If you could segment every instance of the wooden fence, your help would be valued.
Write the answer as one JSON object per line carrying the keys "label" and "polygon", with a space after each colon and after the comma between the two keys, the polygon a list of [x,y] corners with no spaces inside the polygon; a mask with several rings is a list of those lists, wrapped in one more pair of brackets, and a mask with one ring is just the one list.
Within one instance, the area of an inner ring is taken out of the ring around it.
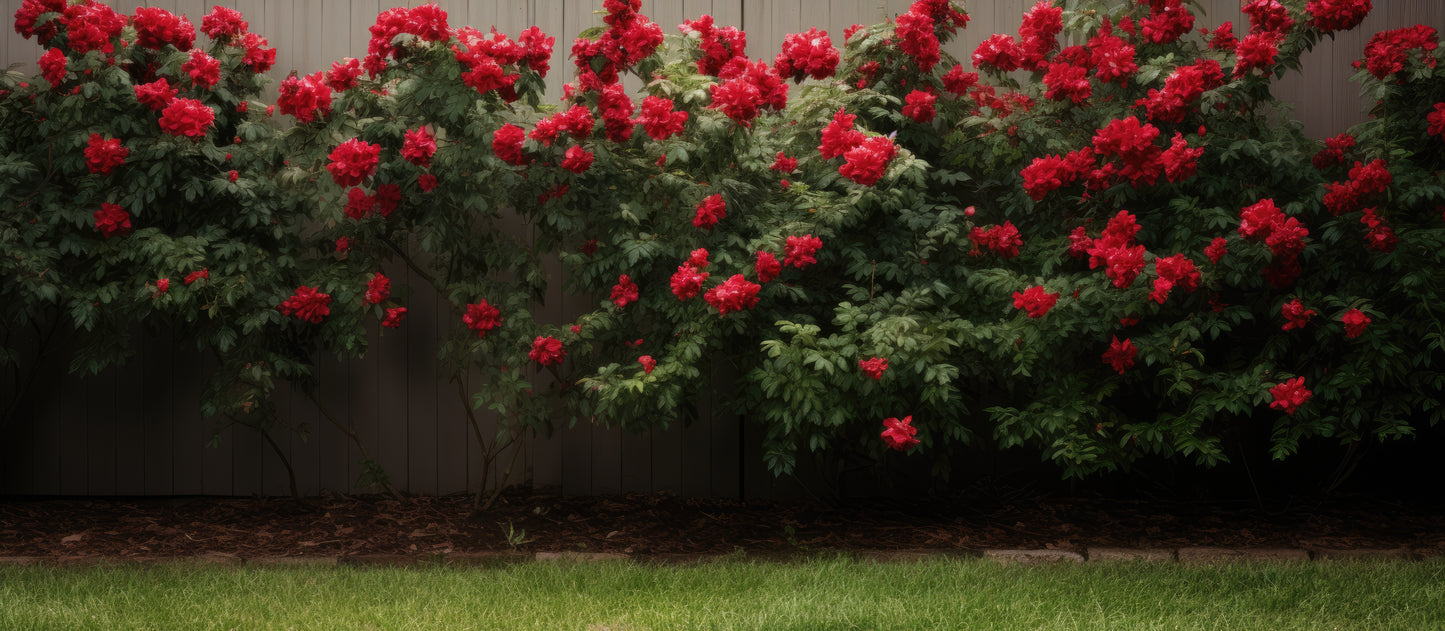
{"label": "wooden fence", "polygon": [[[0,494],[83,495],[275,495],[287,493],[287,473],[261,434],[246,428],[214,429],[199,413],[199,386],[208,361],[160,333],[142,338],[137,355],[123,368],[86,378],[66,374],[62,365],[46,362],[20,413],[0,422]],[[344,363],[324,359],[319,366],[322,406],[355,429],[398,488],[417,493],[442,494],[474,489],[485,472],[454,385],[437,374],[434,340],[460,317],[423,282],[397,267],[388,271],[395,282],[415,288],[406,325],[399,330],[371,331],[375,343],[365,359]],[[793,482],[775,482],[761,466],[759,433],[704,399],[699,402],[699,418],[687,425],[637,435],[586,424],[521,445],[514,479],[558,487],[570,495],[662,490],[685,495],[756,498],[798,492]],[[215,3],[238,9],[279,51],[274,76],[323,70],[340,57],[362,57],[376,13],[395,4],[381,0],[155,0],[110,2],[126,13],[141,5],[162,7],[198,20]],[[1357,87],[1347,81],[1367,39],[1376,31],[1422,23],[1445,30],[1445,1],[1375,0],[1375,11],[1360,28],[1326,41],[1305,57],[1303,74],[1291,74],[1279,84],[1276,95],[1292,102],[1308,136],[1322,138],[1363,120]],[[905,11],[909,0],[674,0],[646,2],[642,11],[670,31],[684,20],[708,14],[748,32],[748,55],[771,59],[787,33],[825,27],[840,45],[842,30],[852,23],[872,24]],[[436,0],[449,14],[451,23],[515,34],[531,24],[558,38],[548,94],[558,94],[572,67],[566,57],[573,35],[600,22],[601,0]],[[306,436],[281,429],[271,434],[292,462],[303,495],[327,489],[354,492],[361,471],[359,451],[302,395],[282,390],[277,400],[285,423],[306,428]],[[947,50],[963,60],[991,32],[1013,33],[1032,0],[970,2],[971,24]],[[41,51],[6,25],[0,67],[17,64],[32,68]],[[1248,25],[1235,0],[1204,0],[1199,28],[1233,20],[1238,34]],[[541,321],[564,323],[568,315],[591,308],[555,289],[538,311]],[[21,0],[0,0],[0,16],[9,21]]]}

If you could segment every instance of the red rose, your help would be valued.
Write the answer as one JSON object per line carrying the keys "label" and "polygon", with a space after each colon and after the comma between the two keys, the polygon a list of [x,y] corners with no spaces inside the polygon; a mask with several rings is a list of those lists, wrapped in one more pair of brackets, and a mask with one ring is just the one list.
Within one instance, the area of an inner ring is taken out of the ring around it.
{"label": "red rose", "polygon": [[1047,292],[1043,286],[1028,287],[1024,292],[1015,292],[1013,296],[1015,308],[1024,309],[1030,318],[1039,318],[1046,314],[1056,303],[1060,294]]}
{"label": "red rose", "polygon": [[101,208],[93,214],[96,229],[100,231],[104,238],[108,239],[112,236],[123,236],[129,233],[132,227],[129,214],[119,205],[108,203],[102,203]]}
{"label": "red rose", "polygon": [[1304,377],[1297,377],[1279,384],[1270,388],[1269,393],[1275,398],[1270,404],[1270,408],[1282,410],[1291,415],[1312,396],[1312,392],[1304,387]]}
{"label": "red rose", "polygon": [[284,315],[293,315],[302,320],[314,324],[320,323],[330,313],[329,306],[331,299],[330,295],[320,292],[318,287],[299,286],[292,295],[276,308]]}
{"label": "red rose", "polygon": [[324,82],[327,87],[336,92],[343,92],[354,87],[362,71],[359,59],[354,58],[347,58],[333,63],[331,69],[326,73]]}
{"label": "red rose", "polygon": [[687,264],[700,269],[706,267],[710,264],[708,260],[709,254],[708,250],[704,248],[699,248],[691,251]]}
{"label": "red rose", "polygon": [[1127,338],[1121,342],[1117,338],[1117,336],[1113,336],[1109,348],[1103,355],[1103,360],[1121,375],[1134,365],[1138,349],[1133,345],[1131,340]]}
{"label": "red rose", "polygon": [[534,341],[532,349],[528,352],[528,357],[543,366],[550,366],[559,364],[566,358],[566,353],[561,341],[552,336],[537,336]]}
{"label": "red rose", "polygon": [[104,138],[98,133],[92,133],[88,140],[87,147],[84,151],[87,165],[91,173],[104,175],[109,173],[115,168],[123,164],[129,153],[129,149],[125,147],[119,139],[112,138],[108,139]]}
{"label": "red rose", "polygon": [[218,83],[220,78],[220,61],[200,50],[194,49],[189,52],[189,59],[180,68],[192,78],[193,84],[197,87],[209,89]]}
{"label": "red rose", "polygon": [[379,304],[389,298],[391,286],[390,280],[379,271],[368,281],[365,296],[366,302],[370,304]]}
{"label": "red rose", "polygon": [[718,310],[721,317],[731,311],[740,311],[751,308],[758,303],[757,293],[762,289],[760,285],[748,281],[740,274],[736,274],[726,281],[710,290],[704,296],[705,301]]}
{"label": "red rose", "polygon": [[578,146],[572,146],[565,153],[564,158],[561,164],[562,168],[577,174],[580,174],[588,170],[594,161],[594,155]]}
{"label": "red rose", "polygon": [[487,332],[501,325],[500,310],[489,303],[483,298],[479,303],[466,305],[466,311],[462,319],[465,325],[476,332],[478,338],[484,337]]}
{"label": "red rose", "polygon": [[1286,318],[1287,322],[1282,326],[1282,330],[1286,331],[1303,328],[1307,324],[1309,319],[1317,313],[1312,310],[1306,309],[1298,298],[1284,304],[1281,311],[1282,315]]}
{"label": "red rose", "polygon": [[40,57],[39,62],[43,77],[50,82],[53,88],[59,88],[63,82],[67,71],[67,59],[64,53],[58,48],[51,48]]}
{"label": "red rose", "polygon": [[275,48],[267,48],[267,39],[254,33],[246,33],[241,40],[244,50],[242,62],[251,66],[254,72],[259,73],[265,72],[271,68],[275,61],[277,52]]}
{"label": "red rose", "polygon": [[784,152],[780,151],[776,155],[774,163],[770,166],[770,170],[785,173],[791,173],[797,169],[799,161],[795,158],[787,157]]}
{"label": "red rose", "polygon": [[1154,289],[1149,298],[1162,305],[1174,287],[1181,287],[1190,293],[1197,289],[1201,276],[1192,260],[1180,253],[1172,256],[1156,258],[1155,265],[1157,277],[1154,283]]}
{"label": "red rose", "polygon": [[1352,308],[1343,315],[1341,319],[1345,329],[1346,337],[1351,339],[1360,336],[1371,322],[1370,318],[1357,308]]}
{"label": "red rose", "polygon": [[1432,111],[1427,114],[1426,119],[1429,124],[1427,131],[1427,135],[1438,136],[1445,142],[1445,102],[1435,103]]}
{"label": "red rose", "polygon": [[612,289],[610,299],[618,308],[622,308],[631,303],[639,300],[639,289],[637,284],[631,280],[627,274],[619,275],[618,282]]}
{"label": "red rose", "polygon": [[689,117],[689,113],[685,111],[674,111],[674,102],[668,98],[649,96],[643,99],[641,111],[635,122],[642,125],[645,132],[654,140],[660,141],[682,132],[685,124]]}
{"label": "red rose", "polygon": [[704,229],[712,229],[726,214],[726,205],[721,194],[713,194],[702,201],[696,208],[696,212],[693,222],[693,226]]}
{"label": "red rose", "polygon": [[331,173],[335,182],[342,187],[356,186],[374,172],[379,162],[381,146],[352,138],[341,144],[329,154],[330,163],[326,167]]}
{"label": "red rose", "polygon": [[687,300],[697,295],[710,274],[706,272],[701,272],[688,263],[678,267],[676,272],[672,276],[669,283],[672,291],[680,300]]}
{"label": "red rose", "polygon": [[326,117],[330,114],[332,101],[332,89],[325,84],[321,71],[302,77],[291,75],[285,78],[279,86],[276,104],[283,114],[290,114],[303,124]]}
{"label": "red rose", "polygon": [[204,268],[201,270],[193,271],[186,276],[184,280],[184,285],[189,285],[199,280],[206,279],[210,279],[209,275],[208,268]]}
{"label": "red rose", "polygon": [[1220,237],[1216,237],[1211,241],[1210,245],[1205,248],[1204,252],[1206,256],[1212,263],[1217,265],[1227,252],[1227,239]]}
{"label": "red rose", "polygon": [[530,162],[530,158],[524,155],[522,147],[525,137],[524,131],[516,125],[506,124],[497,130],[494,134],[492,145],[495,155],[508,164],[519,166],[524,165]]}
{"label": "red rose", "polygon": [[860,145],[866,138],[866,134],[853,128],[856,115],[848,114],[841,107],[835,114],[832,120],[821,132],[821,142],[819,150],[823,158],[828,159],[844,155],[850,150]]}
{"label": "red rose", "polygon": [[820,239],[809,234],[802,236],[790,236],[786,238],[784,265],[792,266],[801,269],[817,262],[814,254],[823,246]]}
{"label": "red rose", "polygon": [[178,90],[170,87],[165,78],[160,78],[152,82],[135,85],[134,91],[139,102],[156,111],[164,109],[175,97]]}
{"label": "red rose", "polygon": [[191,50],[195,37],[194,25],[183,16],[178,16],[166,10],[158,8],[141,7],[136,9],[132,22],[136,29],[137,35],[136,44],[142,47],[158,50],[168,43],[181,51]]}
{"label": "red rose", "polygon": [[205,136],[209,127],[213,124],[215,116],[214,111],[199,100],[186,98],[176,98],[171,100],[162,112],[159,123],[162,130],[173,135],[195,138],[201,138]]}
{"label": "red rose", "polygon": [[415,130],[407,130],[404,134],[404,141],[400,154],[404,159],[414,164],[424,167],[428,166],[432,157],[437,152],[437,145],[434,136],[424,128],[419,128]]}
{"label": "red rose", "polygon": [[885,428],[881,435],[886,444],[891,448],[900,451],[908,451],[921,442],[914,437],[918,430],[911,425],[911,415],[902,419],[894,418],[884,419],[883,424]]}
{"label": "red rose", "polygon": [[868,376],[876,380],[881,379],[882,374],[889,367],[887,358],[872,357],[866,360],[858,360],[858,364],[861,370]]}
{"label": "red rose", "polygon": [[834,47],[826,31],[820,31],[816,28],[811,28],[807,33],[792,33],[785,37],[780,54],[775,57],[774,66],[778,75],[784,78],[790,78],[797,83],[810,76],[821,81],[833,75],[840,60],[839,51]]}
{"label": "red rose", "polygon": [[419,175],[417,180],[418,186],[423,192],[429,192],[435,188],[438,184],[438,180],[435,175],[428,173],[424,173]]}
{"label": "red rose", "polygon": [[156,290],[153,294],[153,298],[167,292],[169,288],[170,284],[169,278],[162,278],[155,281]]}
{"label": "red rose", "polygon": [[782,263],[778,261],[772,253],[763,251],[759,251],[756,256],[755,271],[759,282],[764,283],[771,281],[781,273],[782,269]]}
{"label": "red rose", "polygon": [[650,374],[656,366],[656,361],[651,355],[643,355],[638,358],[638,362],[642,365],[645,374]]}
{"label": "red rose", "polygon": [[976,85],[979,79],[978,74],[973,72],[966,72],[961,64],[957,64],[942,77],[945,89],[949,92],[956,95],[961,96],[967,93],[969,89]]}
{"label": "red rose", "polygon": [[239,177],[239,172],[236,170],[232,170],[228,172],[228,180],[233,183],[237,181]]}
{"label": "red rose", "polygon": [[351,240],[347,237],[343,236],[335,240],[335,251],[339,253],[344,253],[350,250],[351,246]]}
{"label": "red rose", "polygon": [[1399,240],[1391,227],[1378,217],[1374,208],[1365,208],[1360,221],[1369,229],[1364,236],[1367,247],[1373,250],[1388,253],[1394,250]]}
{"label": "red rose", "polygon": [[228,40],[244,34],[250,26],[243,18],[239,11],[218,5],[208,14],[203,17],[201,31],[215,40]]}
{"label": "red rose", "polygon": [[929,123],[935,118],[934,104],[937,98],[934,94],[914,89],[906,98],[906,103],[902,110],[902,114],[919,123]]}
{"label": "red rose", "polygon": [[400,327],[407,313],[407,308],[403,307],[394,307],[385,310],[385,315],[381,323],[382,327],[395,329]]}
{"label": "red rose", "polygon": [[889,162],[897,153],[897,147],[890,138],[882,136],[874,136],[868,138],[856,147],[847,151],[844,155],[845,162],[839,169],[839,174],[865,186],[872,186],[882,177]]}

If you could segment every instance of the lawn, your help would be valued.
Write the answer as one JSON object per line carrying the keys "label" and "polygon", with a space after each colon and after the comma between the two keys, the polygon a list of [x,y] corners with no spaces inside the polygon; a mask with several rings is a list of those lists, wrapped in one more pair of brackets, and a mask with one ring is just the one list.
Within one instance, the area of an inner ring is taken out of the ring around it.
{"label": "lawn", "polygon": [[942,559],[916,564],[886,564],[829,558],[797,563],[718,562],[683,566],[652,566],[629,563],[531,563],[499,568],[224,568],[189,565],[121,566],[77,569],[0,567],[0,629],[254,629],[261,628],[334,629],[821,629],[1445,629],[1445,562],[1332,562],[1207,566],[1089,563],[1045,567],[1005,566],[979,559]]}

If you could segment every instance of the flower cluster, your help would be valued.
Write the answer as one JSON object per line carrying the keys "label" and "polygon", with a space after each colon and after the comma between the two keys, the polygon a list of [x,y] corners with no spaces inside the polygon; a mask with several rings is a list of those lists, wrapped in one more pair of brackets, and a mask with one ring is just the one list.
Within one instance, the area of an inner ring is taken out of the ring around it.
{"label": "flower cluster", "polygon": [[391,281],[382,272],[377,272],[368,282],[364,296],[365,300],[368,304],[380,304],[390,297]]}
{"label": "flower cluster", "polygon": [[751,308],[757,304],[758,300],[757,294],[761,289],[761,285],[747,281],[743,275],[737,274],[727,280],[704,293],[704,300],[718,311],[720,316],[725,315],[730,312],[739,312]]}
{"label": "flower cluster", "polygon": [[1121,342],[1117,337],[1113,335],[1109,347],[1102,356],[1103,361],[1121,375],[1134,365],[1138,349],[1128,337]]}
{"label": "flower cluster", "polygon": [[918,429],[911,425],[911,415],[901,419],[895,418],[888,418],[883,421],[885,429],[881,434],[882,438],[890,448],[900,451],[907,451],[920,443],[915,437]]}
{"label": "flower cluster", "polygon": [[395,57],[399,52],[393,43],[396,37],[404,33],[414,35],[419,40],[426,42],[441,42],[450,38],[452,32],[447,24],[447,12],[432,3],[411,8],[397,7],[382,12],[378,15],[375,23],[369,29],[371,36],[368,45],[368,54],[364,64],[375,76],[385,67],[385,58]]}
{"label": "flower cluster", "polygon": [[757,252],[754,269],[760,283],[764,283],[769,282],[777,277],[782,271],[782,263],[778,261],[772,253],[764,251]]}
{"label": "flower cluster", "polygon": [[1148,42],[1155,44],[1164,44],[1174,42],[1193,28],[1195,18],[1183,4],[1182,0],[1148,0],[1150,7],[1150,14],[1139,21],[1140,32]]}
{"label": "flower cluster", "polygon": [[919,123],[928,123],[932,121],[936,114],[934,106],[937,96],[924,90],[914,90],[905,97],[905,104],[902,110],[903,115]]}
{"label": "flower cluster", "polygon": [[974,246],[969,255],[976,256],[981,254],[980,248],[996,253],[1002,258],[1007,259],[1017,258],[1022,241],[1019,231],[1011,222],[1006,220],[1002,225],[996,225],[986,229],[974,226],[968,235]]}
{"label": "flower cluster", "polygon": [[1334,137],[1325,140],[1325,148],[1316,153],[1312,159],[1313,166],[1318,169],[1324,169],[1330,166],[1344,163],[1344,152],[1355,146],[1355,138],[1347,133],[1342,133]]}
{"label": "flower cluster", "polygon": [[1126,84],[1128,79],[1136,73],[1138,68],[1135,58],[1135,48],[1120,37],[1113,35],[1113,27],[1106,16],[1095,35],[1089,39],[1086,46],[1089,53],[1089,63],[1093,68],[1097,77],[1101,83],[1119,82],[1121,86]]}
{"label": "flower cluster", "polygon": [[575,39],[572,48],[572,55],[582,81],[588,81],[588,75],[593,75],[602,83],[617,83],[619,72],[625,71],[653,54],[663,41],[662,28],[637,12],[641,5],[641,0],[604,0],[603,6],[607,13],[602,20],[609,26],[608,30],[595,40]]}
{"label": "flower cluster", "polygon": [[1323,200],[1325,206],[1334,216],[1358,210],[1370,196],[1385,192],[1394,179],[1383,159],[1377,159],[1367,164],[1356,162],[1349,172],[1349,178],[1341,182],[1334,182],[1326,186],[1326,191]]}
{"label": "flower cluster", "polygon": [[330,312],[329,305],[332,300],[331,296],[320,291],[318,287],[299,286],[292,295],[276,307],[284,315],[293,315],[302,320],[312,324],[320,323]]}
{"label": "flower cluster", "polygon": [[[127,17],[117,13],[110,7],[100,2],[84,2],[63,7],[59,20],[67,35],[67,43],[74,52],[81,54],[93,51],[99,51],[108,55],[115,52],[114,40],[118,39],[127,23]],[[47,43],[53,35],[53,25],[47,25],[47,31],[41,39],[42,44]],[[17,11],[17,31],[19,15]]]}
{"label": "flower cluster", "polygon": [[1013,304],[1015,308],[1025,310],[1029,318],[1040,318],[1053,308],[1060,296],[1058,293],[1051,293],[1041,286],[1032,286],[1021,292],[1013,292]]}
{"label": "flower cluster", "polygon": [[36,37],[41,45],[47,45],[57,33],[56,20],[49,20],[43,24],[39,23],[40,16],[46,13],[61,14],[67,10],[67,0],[22,0],[19,7],[14,15],[14,30],[26,39]]}
{"label": "flower cluster", "polygon": [[323,74],[319,71],[308,76],[302,77],[291,75],[285,78],[279,86],[276,104],[283,114],[288,114],[296,118],[298,122],[305,124],[327,116],[331,113],[332,97],[332,89],[323,78]]}
{"label": "flower cluster", "polygon": [[644,130],[651,139],[660,141],[682,132],[689,115],[688,111],[674,111],[674,102],[670,99],[654,96],[647,96],[642,103],[641,112],[636,119],[636,123],[641,124]]}
{"label": "flower cluster", "polygon": [[551,146],[561,132],[565,132],[579,140],[585,139],[591,135],[595,126],[595,120],[587,106],[575,105],[568,109],[538,121],[528,137],[545,146]]}
{"label": "flower cluster", "polygon": [[1312,316],[1316,315],[1315,311],[1306,308],[1298,298],[1282,304],[1281,315],[1287,320],[1282,326],[1282,330],[1287,331],[1295,329],[1301,329],[1305,327]]}
{"label": "flower cluster", "polygon": [[136,84],[133,88],[138,101],[154,111],[159,111],[172,101],[178,93],[177,89],[171,87],[165,78],[159,78],[152,82]]}
{"label": "flower cluster", "polygon": [[697,20],[686,20],[677,28],[685,34],[697,38],[702,55],[696,62],[698,73],[717,77],[722,68],[737,57],[745,57],[746,41],[746,34],[732,26],[716,27],[711,15],[703,15]]}
{"label": "flower cluster", "polygon": [[620,309],[639,299],[639,287],[628,275],[624,274],[619,276],[617,284],[613,286],[609,299]]}
{"label": "flower cluster", "polygon": [[163,108],[159,123],[160,127],[164,132],[174,135],[195,138],[204,137],[214,121],[215,115],[214,111],[199,100],[186,98],[174,98]]}
{"label": "flower cluster", "polygon": [[657,362],[651,355],[643,355],[638,358],[639,365],[640,363],[645,374],[650,374],[654,369]]}
{"label": "flower cluster", "polygon": [[1352,308],[1342,315],[1341,320],[1345,331],[1346,337],[1351,339],[1356,338],[1363,334],[1365,330],[1371,322],[1371,319],[1360,310],[1356,308]]}
{"label": "flower cluster", "polygon": [[929,73],[940,60],[940,42],[937,35],[940,30],[952,34],[958,28],[965,27],[969,19],[967,15],[954,8],[949,0],[918,0],[911,5],[908,11],[898,16],[895,27],[899,48],[913,59],[921,73]]}
{"label": "flower cluster", "polygon": [[796,83],[800,83],[806,77],[822,80],[833,75],[840,60],[839,52],[834,48],[826,31],[819,31],[815,26],[806,33],[792,33],[785,37],[781,52],[775,59],[774,68],[779,76],[792,79]]}
{"label": "flower cluster", "polygon": [[1173,288],[1180,287],[1191,293],[1197,289],[1201,276],[1193,261],[1182,254],[1177,254],[1172,256],[1156,258],[1155,263],[1155,269],[1157,277],[1154,283],[1154,288],[1150,295],[1150,299],[1160,304],[1164,304]]}
{"label": "flower cluster", "polygon": [[243,35],[248,31],[249,26],[239,11],[222,6],[216,5],[211,12],[203,17],[201,31],[214,40],[221,41],[227,41]]}
{"label": "flower cluster", "polygon": [[694,297],[700,292],[703,285],[710,275],[708,272],[703,272],[690,263],[679,266],[676,272],[671,276],[669,284],[672,292],[680,300],[684,301]]}
{"label": "flower cluster", "polygon": [[437,144],[433,135],[424,128],[404,131],[404,141],[400,153],[401,157],[411,163],[424,167],[429,166],[431,159],[437,151]]}
{"label": "flower cluster", "polygon": [[208,268],[203,268],[203,269],[190,272],[183,280],[184,284],[188,286],[200,280],[204,279],[208,280],[210,277]]}
{"label": "flower cluster", "polygon": [[1270,408],[1282,410],[1288,415],[1292,415],[1314,394],[1304,387],[1304,377],[1296,377],[1271,387],[1268,391],[1274,399],[1270,404]]}
{"label": "flower cluster", "polygon": [[335,92],[343,92],[355,87],[362,71],[360,60],[353,58],[347,58],[333,63],[330,70],[325,73],[325,85]]}
{"label": "flower cluster", "polygon": [[504,125],[495,132],[492,143],[493,151],[498,158],[510,165],[519,166],[527,164],[532,160],[523,153],[523,144],[525,140],[525,133],[523,129],[511,123]]}
{"label": "flower cluster", "polygon": [[1310,23],[1320,30],[1327,33],[1338,31],[1351,30],[1360,24],[1372,9],[1371,0],[1309,0],[1306,6],[1306,11],[1314,17]]}
{"label": "flower cluster", "polygon": [[268,39],[254,33],[246,33],[242,38],[243,55],[242,62],[252,67],[253,71],[257,73],[263,73],[270,69],[275,63],[277,51],[274,47],[268,47]]}
{"label": "flower cluster", "polygon": [[395,307],[391,308],[387,308],[380,324],[382,327],[395,329],[400,327],[408,311],[406,307]]}
{"label": "flower cluster", "polygon": [[1195,64],[1177,67],[1166,80],[1163,91],[1150,89],[1147,98],[1139,100],[1138,104],[1146,107],[1148,116],[1151,120],[1175,124],[1182,123],[1194,104],[1205,91],[1220,87],[1224,81],[1223,71],[1217,61],[1210,59],[1204,59]]}
{"label": "flower cluster", "polygon": [[1433,136],[1439,136],[1442,141],[1445,141],[1445,102],[1441,102],[1433,105],[1433,109],[1427,114],[1426,118],[1428,125],[1427,134]]}
{"label": "flower cluster", "polygon": [[87,166],[91,173],[104,175],[108,174],[115,168],[122,165],[129,154],[129,149],[125,147],[120,139],[114,138],[104,138],[100,133],[91,133],[84,154]]}
{"label": "flower cluster", "polygon": [[692,222],[694,226],[703,229],[711,229],[722,219],[726,216],[726,205],[721,194],[713,194],[704,199],[698,205]]}
{"label": "flower cluster", "polygon": [[462,319],[465,326],[476,332],[478,338],[484,337],[486,333],[500,326],[502,320],[499,308],[492,305],[486,300],[482,299],[477,303],[467,304]]}
{"label": "flower cluster", "polygon": [[858,363],[859,368],[869,377],[875,380],[879,380],[884,372],[888,369],[888,358],[872,357],[866,360],[860,359]]}
{"label": "flower cluster", "polygon": [[101,208],[93,214],[95,228],[100,231],[103,237],[108,239],[112,236],[123,236],[129,233],[132,228],[129,214],[120,205],[109,203],[102,203]]}
{"label": "flower cluster", "polygon": [[378,166],[381,149],[379,145],[353,138],[344,142],[329,154],[330,163],[326,166],[337,185],[345,187],[356,186],[373,173]]}
{"label": "flower cluster", "polygon": [[180,68],[191,77],[193,85],[200,88],[208,89],[216,85],[220,78],[220,61],[198,49],[191,49],[188,60]]}
{"label": "flower cluster", "polygon": [[1382,80],[1391,75],[1404,69],[1411,50],[1420,49],[1418,60],[1430,67],[1434,67],[1435,59],[1430,52],[1438,48],[1438,35],[1435,28],[1421,24],[1410,27],[1380,32],[1374,35],[1367,43],[1364,49],[1365,60],[1353,62],[1355,68],[1365,67],[1376,79]]}
{"label": "flower cluster", "polygon": [[1101,236],[1089,243],[1085,251],[1090,260],[1089,265],[1091,270],[1103,266],[1107,276],[1118,290],[1128,288],[1143,270],[1145,265],[1144,256],[1146,251],[1145,246],[1134,244],[1134,236],[1141,228],[1136,222],[1136,217],[1121,209],[1108,223]]}
{"label": "flower cluster", "polygon": [[537,336],[534,340],[532,348],[528,353],[528,358],[543,366],[561,365],[567,354],[561,341],[553,336]]}
{"label": "flower cluster", "polygon": [[1285,216],[1275,205],[1272,199],[1266,198],[1241,210],[1239,234],[1246,239],[1261,240],[1270,248],[1274,258],[1270,266],[1262,272],[1273,286],[1280,289],[1290,286],[1301,272],[1298,256],[1305,246],[1304,238],[1309,234],[1308,230],[1297,218]]}
{"label": "flower cluster", "polygon": [[1368,228],[1364,238],[1367,248],[1384,253],[1393,252],[1399,240],[1392,228],[1381,219],[1374,208],[1365,208],[1360,221]]}
{"label": "flower cluster", "polygon": [[182,51],[189,51],[194,43],[195,33],[193,24],[183,16],[178,16],[164,9],[149,7],[138,7],[135,12],[132,22],[137,34],[136,44],[142,47],[157,50],[168,44]]}
{"label": "flower cluster", "polygon": [[39,64],[43,76],[56,90],[63,84],[67,70],[67,58],[59,48],[51,48],[39,58]]}
{"label": "flower cluster", "polygon": [[814,255],[822,246],[822,240],[809,234],[802,236],[790,236],[786,237],[784,264],[800,269],[817,262]]}
{"label": "flower cluster", "polygon": [[765,107],[779,112],[786,107],[787,93],[786,83],[763,61],[748,62],[745,58],[738,58],[722,68],[719,77],[725,79],[724,83],[710,85],[712,102],[708,107],[722,111],[725,115],[741,124],[747,125],[757,116],[760,109]]}
{"label": "flower cluster", "polygon": [[886,170],[889,162],[897,155],[897,147],[891,138],[883,136],[868,137],[859,144],[844,153],[845,163],[839,167],[839,174],[863,186],[872,186],[880,179]]}

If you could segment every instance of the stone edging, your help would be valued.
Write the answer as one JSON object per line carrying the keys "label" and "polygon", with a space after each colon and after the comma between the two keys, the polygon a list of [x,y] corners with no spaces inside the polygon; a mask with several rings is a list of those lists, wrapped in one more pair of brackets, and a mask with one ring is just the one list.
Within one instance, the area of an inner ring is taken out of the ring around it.
{"label": "stone edging", "polygon": [[[111,564],[195,563],[223,566],[292,567],[400,567],[440,565],[482,567],[496,567],[528,562],[573,562],[632,561],[663,564],[696,563],[730,559],[776,561],[798,561],[829,552],[821,549],[810,553],[758,554],[687,554],[635,556],[619,553],[557,552],[485,552],[424,555],[379,554],[344,556],[263,556],[246,558],[229,554],[214,553],[185,557],[19,556],[0,556],[0,566],[54,566],[83,567]],[[862,550],[845,553],[860,561],[883,562],[915,562],[942,557],[991,559],[1004,564],[1038,565],[1060,563],[1138,562],[1213,565],[1235,562],[1297,562],[1352,560],[1385,560],[1412,561],[1436,558],[1436,551],[1416,551],[1404,548],[1384,549],[1223,548],[1219,547],[1148,548],[1090,547],[1080,552],[1045,549],[938,549]]]}

